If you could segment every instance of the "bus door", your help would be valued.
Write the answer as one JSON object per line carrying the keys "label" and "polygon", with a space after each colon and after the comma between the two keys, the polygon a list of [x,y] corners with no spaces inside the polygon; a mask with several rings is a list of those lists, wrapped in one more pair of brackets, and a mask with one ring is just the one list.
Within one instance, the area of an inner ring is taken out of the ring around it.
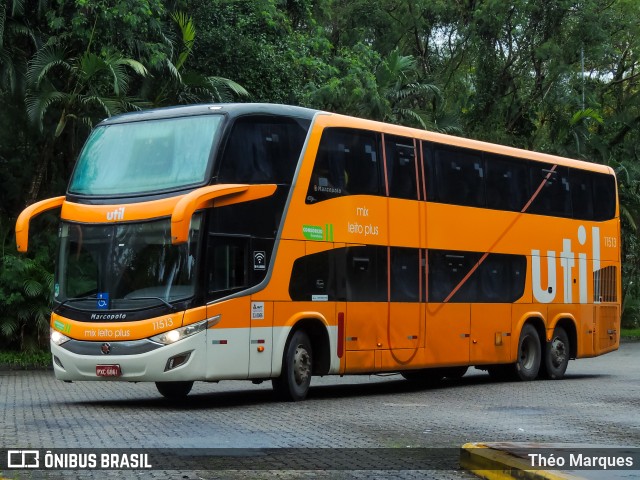
{"label": "bus door", "polygon": [[[219,316],[219,322],[215,327],[207,330],[207,379],[213,379],[235,378],[233,379],[248,378],[249,368],[251,312],[254,307],[251,303],[250,297],[246,296],[207,305],[207,313],[209,317]],[[207,251],[208,255],[206,269],[207,300],[211,301],[228,296],[248,287],[248,264],[249,236],[216,235],[211,233],[208,237]]]}
{"label": "bus door", "polygon": [[345,333],[346,367],[348,373],[373,371],[376,367],[376,351],[382,349],[388,349],[387,336],[388,311],[387,292],[387,246],[349,246],[344,251],[344,295],[347,300],[346,306]]}
{"label": "bus door", "polygon": [[[274,302],[264,301],[259,297],[252,298],[250,316],[249,375],[250,379],[270,377],[272,370],[273,345],[274,310]],[[266,275],[274,242],[270,239],[252,237],[249,244],[247,257],[248,285],[256,285],[263,281]]]}

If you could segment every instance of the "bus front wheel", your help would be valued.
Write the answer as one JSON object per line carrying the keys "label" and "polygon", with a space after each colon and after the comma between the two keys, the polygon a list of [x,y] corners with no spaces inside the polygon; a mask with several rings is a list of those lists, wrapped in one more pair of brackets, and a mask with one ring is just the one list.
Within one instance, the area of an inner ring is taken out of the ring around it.
{"label": "bus front wheel", "polygon": [[194,381],[177,381],[173,382],[156,382],[156,387],[159,393],[163,396],[168,399],[175,400],[183,399],[188,395],[191,390],[193,386]]}
{"label": "bus front wheel", "polygon": [[284,353],[282,369],[280,376],[276,378],[272,379],[272,385],[277,397],[283,400],[294,401],[304,400],[306,398],[310,385],[312,374],[312,347],[308,336],[303,330],[298,330],[293,334],[288,343]]}
{"label": "bus front wheel", "polygon": [[519,340],[518,347],[518,357],[514,366],[516,377],[521,380],[526,381],[534,380],[538,375],[541,363],[541,347],[539,335],[534,327],[530,324],[526,324],[522,329]]}

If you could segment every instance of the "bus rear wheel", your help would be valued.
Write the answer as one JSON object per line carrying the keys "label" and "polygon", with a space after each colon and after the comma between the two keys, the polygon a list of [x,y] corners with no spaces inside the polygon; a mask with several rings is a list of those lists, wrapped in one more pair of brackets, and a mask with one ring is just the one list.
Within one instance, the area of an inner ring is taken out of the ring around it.
{"label": "bus rear wheel", "polygon": [[194,381],[177,381],[173,382],[156,382],[156,387],[159,393],[163,396],[168,399],[175,400],[183,399],[188,395],[191,390],[193,386]]}
{"label": "bus rear wheel", "polygon": [[557,326],[554,330],[551,341],[546,343],[545,347],[544,362],[544,377],[550,379],[554,380],[563,378],[568,365],[570,354],[570,343],[569,338],[564,328]]}
{"label": "bus rear wheel", "polygon": [[514,367],[516,378],[525,381],[530,381],[535,379],[538,375],[541,363],[541,347],[539,335],[534,327],[530,324],[526,324],[522,329],[519,340],[518,347],[518,357]]}
{"label": "bus rear wheel", "polygon": [[303,330],[298,330],[293,334],[288,343],[284,353],[282,369],[280,376],[271,380],[275,394],[280,399],[290,401],[297,401],[304,400],[307,396],[311,381],[313,360],[311,343],[307,334]]}

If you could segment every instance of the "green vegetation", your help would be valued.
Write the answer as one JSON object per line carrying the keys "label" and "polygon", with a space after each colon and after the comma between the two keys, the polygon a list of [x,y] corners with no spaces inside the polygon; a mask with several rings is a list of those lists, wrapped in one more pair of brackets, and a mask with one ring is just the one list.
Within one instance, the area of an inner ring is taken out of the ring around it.
{"label": "green vegetation", "polygon": [[30,369],[46,369],[51,368],[51,353],[47,351],[41,350],[42,351],[30,352],[16,352],[12,351],[4,352],[0,351],[0,370],[5,369],[15,370]]}
{"label": "green vegetation", "polygon": [[621,332],[621,338],[625,339],[640,340],[640,328],[629,329],[623,328]]}
{"label": "green vegetation", "polygon": [[176,104],[217,101],[248,101],[290,103],[393,122],[607,164],[618,172],[623,232],[623,325],[633,328],[640,326],[640,244],[638,237],[640,211],[640,4],[635,0],[532,0],[457,2],[438,0],[259,0],[251,1],[201,0],[165,2],[158,0],[0,0],[0,301],[0,350],[32,351],[46,344],[55,240],[55,220],[43,220],[28,257],[16,255],[12,230],[19,211],[34,200],[62,194],[86,135],[100,119],[125,111]]}

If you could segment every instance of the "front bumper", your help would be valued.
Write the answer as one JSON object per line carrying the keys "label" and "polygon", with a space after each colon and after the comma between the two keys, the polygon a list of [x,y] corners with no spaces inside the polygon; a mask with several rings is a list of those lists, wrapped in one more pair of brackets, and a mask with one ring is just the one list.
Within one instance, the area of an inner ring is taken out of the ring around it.
{"label": "front bumper", "polygon": [[[54,371],[57,379],[67,381],[147,381],[151,382],[164,381],[184,381],[205,380],[206,368],[206,330],[169,345],[160,345],[148,340],[113,342],[91,342],[71,340],[61,345],[51,343]],[[119,365],[122,373],[120,377],[101,377],[96,374],[97,365]],[[188,359],[178,366],[167,370],[171,360],[184,354],[188,354]],[[110,353],[103,353],[103,348],[106,343],[110,347],[104,347]]]}

